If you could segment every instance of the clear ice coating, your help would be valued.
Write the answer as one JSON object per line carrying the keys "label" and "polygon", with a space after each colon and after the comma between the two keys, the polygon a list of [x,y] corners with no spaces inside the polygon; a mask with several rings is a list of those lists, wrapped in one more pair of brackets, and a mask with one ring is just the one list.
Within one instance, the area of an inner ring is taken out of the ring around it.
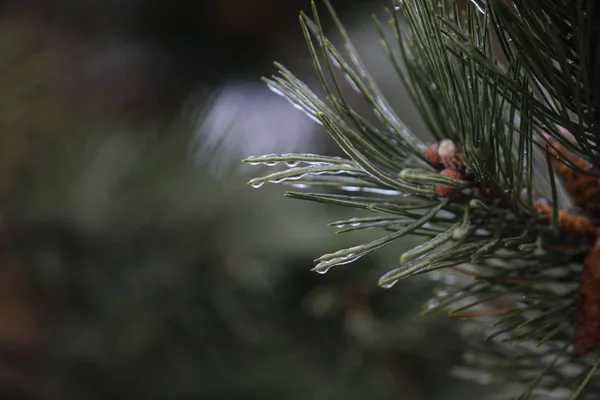
{"label": "clear ice coating", "polygon": [[310,119],[320,125],[323,123],[316,117],[316,111],[310,107],[310,102],[306,101],[299,97],[291,93],[285,93],[278,87],[273,83],[269,83],[267,86],[271,91],[277,95],[282,97],[288,101],[293,107],[299,110],[303,113]]}
{"label": "clear ice coating", "polygon": [[377,194],[395,196],[399,196],[403,194],[397,190],[389,189],[385,189],[368,187],[352,186],[341,186],[340,190],[352,192],[363,192]]}
{"label": "clear ice coating", "polygon": [[265,182],[274,183],[281,183],[287,181],[299,180],[308,176],[329,175],[338,175],[343,174],[356,175],[357,171],[345,170],[330,170],[306,170],[304,166],[300,168],[293,168],[289,170],[280,172],[265,176],[266,177],[252,179],[249,183],[251,187],[257,188],[262,186]]}
{"label": "clear ice coating", "polygon": [[351,165],[353,161],[343,158],[330,156],[324,157],[316,154],[306,153],[285,153],[281,154],[268,154],[260,156],[251,156],[246,158],[246,162],[252,165],[267,164],[265,165],[273,166],[283,162],[289,167],[292,168],[296,167],[301,163],[309,165],[322,166],[336,164],[347,165]]}
{"label": "clear ice coating", "polygon": [[327,55],[330,61],[334,67],[340,69],[341,67],[340,63],[339,62],[335,56],[330,52],[327,52]]}
{"label": "clear ice coating", "polygon": [[400,268],[396,268],[386,273],[380,278],[379,283],[380,286],[386,289],[388,289],[394,286],[398,281],[398,279],[388,281],[389,278],[395,275],[399,272]]}
{"label": "clear ice coating", "polygon": [[320,125],[322,125],[322,122],[316,117],[316,113],[315,112],[311,110],[310,112],[305,108],[298,104],[293,102],[291,99],[290,101],[294,108],[298,109],[310,119]]}
{"label": "clear ice coating", "polygon": [[344,74],[344,76],[346,80],[354,92],[359,94],[362,93],[360,89],[354,80],[350,75],[346,74]]}
{"label": "clear ice coating", "polygon": [[272,84],[268,84],[267,86],[269,90],[273,92],[275,94],[282,97],[286,97],[284,93],[273,85]]}
{"label": "clear ice coating", "polygon": [[347,255],[320,262],[312,269],[316,272],[320,274],[324,274],[328,272],[332,267],[351,263],[357,260],[364,255],[364,253],[360,254],[352,253]]}

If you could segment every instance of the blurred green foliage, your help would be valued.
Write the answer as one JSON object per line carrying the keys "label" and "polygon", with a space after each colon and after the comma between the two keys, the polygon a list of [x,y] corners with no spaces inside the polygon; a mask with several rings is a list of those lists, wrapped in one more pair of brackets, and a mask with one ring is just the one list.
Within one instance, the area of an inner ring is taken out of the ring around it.
{"label": "blurred green foliage", "polygon": [[65,42],[41,33],[29,20],[14,20],[2,26],[0,37],[1,61],[0,175],[2,218],[2,270],[26,271],[24,294],[5,300],[16,312],[0,314],[1,325],[18,330],[21,317],[47,321],[21,329],[40,329],[39,335],[27,341],[20,331],[15,342],[0,334],[0,385],[2,398],[69,399],[135,398],[140,399],[367,399],[439,400],[480,398],[474,387],[451,379],[446,371],[457,362],[463,344],[445,317],[418,317],[419,308],[434,284],[417,279],[388,292],[375,286],[382,271],[396,263],[402,248],[392,248],[325,277],[309,272],[314,256],[372,238],[372,231],[334,237],[321,226],[348,217],[344,210],[283,199],[277,187],[257,191],[244,185],[249,176],[238,174],[215,180],[191,151],[195,126],[184,117],[168,121],[135,119],[122,112],[122,104],[99,102],[92,92],[82,97],[82,91],[68,92],[63,85]]}

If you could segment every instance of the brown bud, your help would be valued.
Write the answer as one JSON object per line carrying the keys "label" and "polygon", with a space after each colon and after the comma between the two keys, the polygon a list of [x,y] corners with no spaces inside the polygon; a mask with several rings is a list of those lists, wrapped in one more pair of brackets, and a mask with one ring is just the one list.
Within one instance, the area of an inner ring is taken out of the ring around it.
{"label": "brown bud", "polygon": [[442,163],[438,152],[439,146],[436,142],[435,144],[430,145],[427,149],[426,154],[426,158],[429,163],[436,168],[440,169],[444,167]]}
{"label": "brown bud", "polygon": [[[436,185],[434,188],[436,195],[443,197],[453,197],[459,195],[461,191],[459,188],[452,187],[445,185]],[[463,177],[461,172],[457,170],[451,169],[445,169],[440,172],[441,176],[447,177],[456,180],[461,180]]]}

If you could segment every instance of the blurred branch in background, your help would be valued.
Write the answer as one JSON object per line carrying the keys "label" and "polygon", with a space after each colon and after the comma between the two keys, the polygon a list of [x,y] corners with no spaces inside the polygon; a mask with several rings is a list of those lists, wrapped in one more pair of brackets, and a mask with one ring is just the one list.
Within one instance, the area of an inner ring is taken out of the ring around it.
{"label": "blurred branch in background", "polygon": [[[272,73],[271,59],[288,60],[301,67],[308,78],[311,66],[300,40],[296,13],[307,1],[242,1],[172,2],[156,1],[4,1],[0,40],[1,124],[0,137],[0,204],[2,216],[0,235],[0,396],[4,398],[55,399],[170,398],[303,399],[430,399],[479,398],[473,387],[457,383],[446,374],[463,345],[451,326],[440,319],[411,317],[423,301],[417,286],[431,283],[422,281],[392,292],[377,289],[374,284],[386,265],[396,263],[395,252],[377,255],[329,280],[309,273],[313,255],[374,237],[369,231],[332,239],[320,227],[333,219],[346,219],[346,212],[311,204],[290,204],[272,193],[247,189],[245,173],[235,176],[241,155],[289,149],[333,152],[320,127],[267,90],[258,78]],[[378,6],[378,2],[339,2],[347,16]],[[357,25],[355,31],[368,49],[376,39]],[[373,56],[373,66],[382,82],[387,78]],[[402,89],[389,88],[406,104]]]}

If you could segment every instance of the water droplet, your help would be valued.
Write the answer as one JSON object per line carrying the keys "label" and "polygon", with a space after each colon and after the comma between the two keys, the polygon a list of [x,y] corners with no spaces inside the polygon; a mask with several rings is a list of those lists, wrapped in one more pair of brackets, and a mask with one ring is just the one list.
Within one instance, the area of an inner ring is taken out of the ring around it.
{"label": "water droplet", "polygon": [[254,182],[250,183],[250,186],[254,188],[261,188],[259,187],[263,186],[264,182]]}
{"label": "water droplet", "polygon": [[394,280],[386,283],[382,283],[381,286],[382,287],[385,289],[388,289],[394,286],[398,281],[399,280]]}
{"label": "water droplet", "polygon": [[274,166],[278,164],[278,161],[269,161],[264,163],[268,166]]}
{"label": "water droplet", "polygon": [[298,166],[300,162],[298,161],[289,161],[285,163],[287,164],[286,165],[291,168]]}
{"label": "water droplet", "polygon": [[400,269],[396,268],[386,273],[380,278],[379,283],[380,286],[386,289],[390,288],[395,285],[398,281],[398,279],[394,279],[388,282],[383,283],[386,281],[391,277],[398,273]]}
{"label": "water droplet", "polygon": [[315,268],[319,268],[317,267],[319,266],[315,267],[314,271],[322,275],[327,273],[331,268],[331,265],[330,267],[317,269]]}

